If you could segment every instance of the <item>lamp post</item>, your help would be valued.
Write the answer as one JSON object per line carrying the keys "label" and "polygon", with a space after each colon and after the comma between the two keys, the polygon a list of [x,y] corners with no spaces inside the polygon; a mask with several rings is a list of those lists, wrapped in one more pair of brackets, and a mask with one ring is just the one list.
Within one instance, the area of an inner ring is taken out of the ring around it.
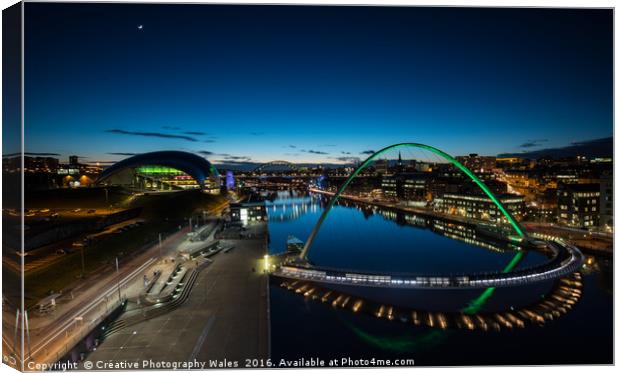
{"label": "lamp post", "polygon": [[269,272],[269,256],[270,255],[266,254],[264,256],[264,272],[267,273]]}

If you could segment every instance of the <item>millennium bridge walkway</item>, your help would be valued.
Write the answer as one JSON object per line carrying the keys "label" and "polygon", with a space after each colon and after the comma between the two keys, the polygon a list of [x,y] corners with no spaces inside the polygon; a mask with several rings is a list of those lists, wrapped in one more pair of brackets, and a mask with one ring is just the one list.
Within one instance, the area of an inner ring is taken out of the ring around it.
{"label": "millennium bridge walkway", "polygon": [[308,263],[288,263],[280,265],[272,271],[272,275],[278,277],[299,280],[311,281],[319,283],[376,287],[393,288],[422,289],[429,288],[438,289],[503,287],[523,285],[560,278],[568,275],[580,269],[584,260],[583,254],[576,248],[564,242],[545,242],[546,246],[552,253],[550,261],[538,266],[510,271],[511,272],[502,271],[483,273],[448,275],[420,275],[404,273],[393,273],[387,274],[356,271],[314,266]]}
{"label": "millennium bridge walkway", "polygon": [[[291,279],[311,281],[321,283],[393,288],[409,288],[413,289],[434,288],[491,288],[522,285],[564,277],[579,270],[584,260],[583,254],[575,247],[561,240],[537,243],[527,236],[526,231],[478,176],[453,157],[439,149],[428,145],[417,143],[401,143],[388,146],[372,154],[353,171],[328,202],[295,261],[287,260],[285,255],[272,272],[274,276]],[[378,157],[390,149],[409,147],[427,150],[449,162],[480,188],[512,227],[518,236],[510,238],[546,252],[550,252],[550,261],[535,267],[516,269],[527,253],[523,250],[518,251],[508,265],[498,272],[451,275],[378,273],[363,272],[314,266],[307,261],[308,253],[319,230],[333,206],[354,178]]]}

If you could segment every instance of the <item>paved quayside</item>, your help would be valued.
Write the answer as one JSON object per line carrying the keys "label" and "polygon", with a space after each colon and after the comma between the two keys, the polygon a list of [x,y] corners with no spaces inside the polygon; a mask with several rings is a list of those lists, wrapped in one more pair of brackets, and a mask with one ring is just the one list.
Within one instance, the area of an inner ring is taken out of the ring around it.
{"label": "paved quayside", "polygon": [[[245,365],[245,359],[265,359],[269,357],[268,288],[268,275],[262,272],[267,246],[263,233],[260,237],[220,240],[221,247],[234,247],[230,250],[223,250],[209,258],[214,260],[200,271],[186,301],[169,312],[119,330],[107,337],[96,350],[87,356],[86,361],[93,363],[94,370],[103,362],[138,362],[141,369],[144,360],[163,363],[193,361],[212,363],[237,362],[241,368]],[[261,230],[267,229],[262,225]]]}

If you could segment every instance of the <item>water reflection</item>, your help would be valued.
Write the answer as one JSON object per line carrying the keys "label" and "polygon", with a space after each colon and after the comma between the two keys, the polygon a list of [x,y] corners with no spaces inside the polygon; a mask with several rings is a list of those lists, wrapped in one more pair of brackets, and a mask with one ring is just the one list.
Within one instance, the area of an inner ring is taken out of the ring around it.
{"label": "water reflection", "polygon": [[549,292],[535,301],[523,306],[517,307],[511,306],[501,311],[481,312],[471,315],[460,312],[438,311],[414,309],[387,304],[363,298],[344,292],[322,287],[315,283],[297,280],[274,280],[280,287],[300,295],[307,299],[327,304],[334,308],[344,309],[354,313],[364,314],[391,321],[398,321],[416,326],[444,329],[453,328],[473,331],[475,330],[487,332],[505,329],[524,328],[528,325],[542,326],[548,321],[555,320],[568,313],[577,303],[581,299],[582,289],[581,273],[574,273],[558,281]]}
{"label": "water reflection", "polygon": [[[612,362],[613,329],[613,281],[612,258],[593,255],[582,270],[581,287],[561,282],[552,282],[538,285],[497,289],[481,311],[464,319],[462,309],[481,292],[457,290],[423,291],[356,290],[345,287],[321,288],[311,284],[298,293],[294,291],[307,284],[298,283],[290,290],[274,280],[271,288],[272,358],[295,358],[311,354],[325,358],[337,358],[342,356],[387,358],[415,357],[416,365],[606,363]],[[358,265],[366,265],[378,270],[383,268],[408,270],[418,264],[410,249],[420,250],[420,245],[399,251],[398,244],[409,237],[403,231],[423,231],[442,240],[438,252],[423,252],[424,266],[420,269],[431,271],[435,254],[442,259],[441,265],[450,260],[462,262],[461,268],[472,268],[481,260],[488,260],[489,255],[500,258],[497,262],[489,261],[490,270],[499,268],[513,255],[514,245],[481,235],[469,226],[440,219],[373,206],[364,206],[345,201],[331,223],[355,225],[362,228],[341,230],[334,234],[333,224],[327,223],[322,242],[317,241],[315,256],[320,265],[331,262],[337,265],[350,259],[353,252]],[[288,235],[293,234],[303,240],[308,236],[327,199],[298,193],[285,193],[274,198],[274,204],[285,198],[292,203],[292,197],[303,199],[297,211],[289,205],[285,209],[291,220],[281,221],[273,213],[282,213],[284,208],[272,205],[269,214],[270,252],[283,252]],[[390,246],[380,248],[393,254],[377,256],[377,250],[344,247],[333,250],[333,242],[368,241],[369,246],[381,241],[374,238],[378,235],[389,238]],[[457,250],[451,251],[446,240],[462,243]],[[468,247],[479,247],[485,250],[464,250]],[[500,331],[495,333],[495,323],[500,325]],[[411,227],[420,229],[399,229],[399,227]],[[566,351],[579,351],[568,356]],[[427,238],[415,236],[421,242]],[[523,352],[514,355],[515,349]]]}
{"label": "water reflection", "polygon": [[[393,222],[400,226],[408,226],[426,229],[443,236],[492,251],[503,253],[521,249],[521,247],[513,243],[504,241],[501,237],[493,236],[486,232],[481,233],[475,225],[430,215],[426,215],[380,206],[370,205],[342,199],[334,205],[360,211],[366,220],[376,215],[381,217],[385,220]],[[272,199],[265,201],[270,222],[283,222],[295,220],[308,213],[316,214],[322,211],[327,204],[329,198],[319,194],[309,194],[305,195],[301,192],[280,191],[269,195]]]}

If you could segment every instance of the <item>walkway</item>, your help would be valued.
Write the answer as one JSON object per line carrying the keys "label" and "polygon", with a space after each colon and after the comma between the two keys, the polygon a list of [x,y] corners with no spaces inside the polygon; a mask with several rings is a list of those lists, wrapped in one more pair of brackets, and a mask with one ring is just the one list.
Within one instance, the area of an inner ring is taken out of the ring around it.
{"label": "walkway", "polygon": [[105,339],[97,349],[87,357],[87,361],[140,362],[150,360],[157,362],[226,360],[230,362],[237,361],[241,368],[246,358],[267,358],[269,353],[268,296],[268,277],[260,271],[266,248],[265,241],[261,239],[249,240],[226,240],[221,243],[226,247],[235,246],[231,251],[219,253],[211,258],[214,262],[201,271],[192,289],[189,299],[179,307],[164,315],[156,317],[117,332]]}

